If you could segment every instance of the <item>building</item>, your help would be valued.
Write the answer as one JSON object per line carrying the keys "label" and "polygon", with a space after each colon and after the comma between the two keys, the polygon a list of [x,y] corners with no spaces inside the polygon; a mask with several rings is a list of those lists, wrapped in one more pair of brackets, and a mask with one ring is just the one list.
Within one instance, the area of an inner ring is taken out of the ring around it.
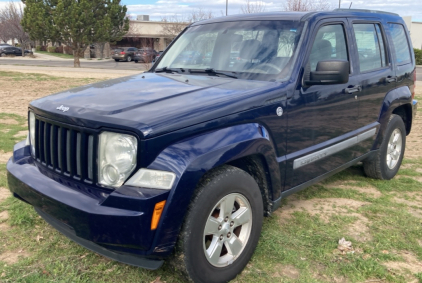
{"label": "building", "polygon": [[422,22],[416,22],[412,21],[412,17],[410,16],[405,16],[407,17],[403,17],[403,18],[406,23],[407,27],[408,27],[411,38],[412,39],[413,47],[418,49],[422,49]]}
{"label": "building", "polygon": [[[113,47],[135,47],[139,48],[148,47],[152,48],[158,51],[164,50],[167,47],[177,34],[172,34],[168,32],[168,25],[175,25],[175,23],[168,23],[160,21],[149,21],[149,16],[142,15],[137,17],[137,20],[131,20],[130,25],[129,32],[124,36],[122,40],[111,46]],[[181,31],[188,24],[180,23]]]}

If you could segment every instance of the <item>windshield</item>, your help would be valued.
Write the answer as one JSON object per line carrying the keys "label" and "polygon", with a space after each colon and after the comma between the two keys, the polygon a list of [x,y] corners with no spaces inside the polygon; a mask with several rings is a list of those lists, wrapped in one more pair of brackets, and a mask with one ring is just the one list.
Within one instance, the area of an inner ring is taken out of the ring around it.
{"label": "windshield", "polygon": [[290,71],[293,64],[295,51],[298,45],[304,22],[294,21],[281,21],[248,21],[213,23],[196,26],[187,29],[177,40],[162,57],[155,70],[173,70],[178,69],[188,73],[194,69],[196,75],[201,69],[206,74],[214,74],[218,71],[233,74],[242,79],[267,80],[282,79],[290,76]]}

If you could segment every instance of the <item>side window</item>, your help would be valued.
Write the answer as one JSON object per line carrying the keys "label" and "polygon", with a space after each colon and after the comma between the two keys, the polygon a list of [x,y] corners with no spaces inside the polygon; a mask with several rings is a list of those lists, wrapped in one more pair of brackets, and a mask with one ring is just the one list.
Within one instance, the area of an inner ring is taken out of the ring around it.
{"label": "side window", "polygon": [[394,51],[397,63],[400,64],[410,63],[411,61],[410,49],[409,44],[404,26],[400,24],[395,24],[389,23],[391,24],[388,24],[392,39],[392,40],[394,47]]}
{"label": "side window", "polygon": [[360,71],[364,72],[381,68],[387,65],[386,60],[384,44],[384,41],[378,24],[353,24],[353,27],[355,35],[359,57]]}
{"label": "side window", "polygon": [[319,30],[316,36],[314,41],[309,59],[308,67],[310,67],[310,71],[315,71],[318,62],[328,60],[344,60],[348,61],[348,53],[346,43],[346,39],[344,30],[343,25],[339,24],[330,25],[322,26]]}

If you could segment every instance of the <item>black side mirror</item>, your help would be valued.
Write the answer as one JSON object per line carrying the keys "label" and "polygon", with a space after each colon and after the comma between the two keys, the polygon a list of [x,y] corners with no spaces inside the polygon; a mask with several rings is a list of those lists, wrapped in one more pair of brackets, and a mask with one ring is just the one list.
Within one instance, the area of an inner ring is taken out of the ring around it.
{"label": "black side mirror", "polygon": [[326,61],[319,61],[316,68],[316,71],[310,73],[310,81],[305,81],[306,85],[320,85],[343,84],[349,82],[349,73],[350,65],[348,61],[342,60],[328,60]]}

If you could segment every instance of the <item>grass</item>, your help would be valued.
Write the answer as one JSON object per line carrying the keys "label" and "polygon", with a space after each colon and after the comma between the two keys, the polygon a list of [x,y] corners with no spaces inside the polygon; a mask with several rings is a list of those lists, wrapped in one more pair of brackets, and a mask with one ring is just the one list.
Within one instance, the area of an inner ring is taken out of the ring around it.
{"label": "grass", "polygon": [[52,53],[45,51],[36,51],[35,56],[38,52],[40,54],[44,54],[57,57],[65,59],[72,59],[75,57],[72,55],[68,54],[56,53]]}
{"label": "grass", "polygon": [[[393,263],[407,263],[404,253],[411,252],[417,261],[422,262],[422,219],[417,213],[422,213],[422,206],[410,204],[422,200],[421,183],[415,179],[421,177],[422,158],[405,159],[397,177],[389,181],[374,180],[364,177],[362,165],[356,165],[294,195],[283,201],[283,207],[265,220],[261,237],[256,251],[247,267],[233,282],[366,282],[408,282],[412,280],[422,281],[422,269],[416,272],[411,270],[387,268]],[[0,255],[10,253],[26,255],[14,263],[0,262],[0,282],[152,282],[158,278],[168,283],[185,281],[167,262],[160,270],[150,271],[114,262],[87,250],[69,240],[51,227],[35,213],[32,207],[10,196],[0,204],[0,214],[6,210],[9,215],[8,220],[0,220],[0,225],[5,223],[11,228],[4,230],[0,229]],[[2,113],[0,117],[0,151],[11,152],[15,143],[24,137],[17,138],[16,134],[26,130],[26,118],[16,115]],[[346,199],[362,203],[358,208],[333,204],[331,208],[339,213],[330,213],[315,206],[312,212],[298,209],[287,216],[287,209],[296,206],[318,200],[329,201],[335,199]],[[353,253],[341,253],[337,248],[338,240],[343,237],[353,242]],[[367,239],[359,238],[354,232],[363,232],[357,228],[351,229],[361,219],[365,219]],[[5,164],[0,164],[0,187],[7,187]],[[19,79],[29,80],[56,79],[37,75],[29,76],[25,75]],[[370,194],[370,189],[379,192],[377,196]],[[12,75],[5,79],[14,79],[20,75]],[[16,120],[15,124],[1,122]]]}

